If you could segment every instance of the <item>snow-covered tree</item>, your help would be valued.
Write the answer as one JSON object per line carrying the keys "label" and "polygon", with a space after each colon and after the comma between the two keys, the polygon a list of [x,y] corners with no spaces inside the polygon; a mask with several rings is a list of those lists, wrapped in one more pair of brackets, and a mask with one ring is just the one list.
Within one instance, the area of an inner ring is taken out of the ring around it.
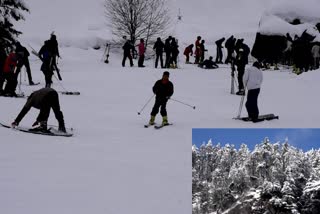
{"label": "snow-covered tree", "polygon": [[144,38],[146,42],[144,43],[147,45],[149,40],[154,39],[164,33],[168,26],[169,22],[169,10],[167,6],[166,0],[105,0],[105,13],[108,20],[108,25],[112,30],[113,34],[119,38],[123,38],[123,36],[129,36],[130,40],[134,43],[138,38]]}
{"label": "snow-covered tree", "polygon": [[6,47],[13,45],[12,44],[16,39],[16,38],[21,32],[15,29],[14,26],[14,22],[21,20],[24,20],[24,17],[22,13],[24,11],[30,12],[23,0],[0,0],[0,36],[1,34],[0,41],[0,45],[2,45]]}
{"label": "snow-covered tree", "polygon": [[211,140],[208,144],[203,144],[199,149],[194,146],[192,152],[193,174],[193,213],[205,213],[224,212],[225,214],[240,213],[250,213],[254,214],[267,213],[278,213],[287,214],[309,213],[302,211],[306,210],[311,211],[317,210],[320,205],[318,198],[320,197],[320,150],[312,150],[306,153],[290,145],[287,139],[282,144],[279,142],[273,144],[267,137],[261,143],[256,145],[251,153],[245,144],[241,145],[240,149],[236,150],[233,145],[227,145],[223,147],[219,145],[213,145]]}

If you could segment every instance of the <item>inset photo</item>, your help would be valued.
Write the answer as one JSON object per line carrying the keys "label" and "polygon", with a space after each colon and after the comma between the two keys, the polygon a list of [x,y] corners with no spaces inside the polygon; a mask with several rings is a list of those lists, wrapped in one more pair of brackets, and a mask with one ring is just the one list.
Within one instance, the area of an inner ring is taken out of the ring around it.
{"label": "inset photo", "polygon": [[320,129],[192,129],[192,214],[256,214],[264,213],[272,214],[277,213],[286,214],[299,213],[304,214],[319,213],[320,205]]}

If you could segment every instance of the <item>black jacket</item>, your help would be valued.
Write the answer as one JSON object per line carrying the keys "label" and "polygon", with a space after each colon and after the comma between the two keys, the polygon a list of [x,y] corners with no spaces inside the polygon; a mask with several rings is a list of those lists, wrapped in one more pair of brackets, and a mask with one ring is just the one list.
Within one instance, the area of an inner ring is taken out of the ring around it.
{"label": "black jacket", "polygon": [[223,39],[220,39],[215,42],[217,46],[217,47],[222,48],[222,43],[224,42],[225,38],[221,38]]}
{"label": "black jacket", "polygon": [[59,123],[64,121],[63,120],[63,115],[60,109],[59,103],[58,96],[57,92],[54,89],[50,88],[43,88],[39,90],[32,93],[29,97],[26,103],[21,111],[15,120],[18,124],[23,118],[29,111],[32,107],[40,110],[45,107],[51,107],[53,110]]}
{"label": "black jacket", "polygon": [[16,53],[23,59],[21,60],[26,60],[30,55],[29,51],[23,46],[19,45],[21,46],[17,46],[16,49]]}
{"label": "black jacket", "polygon": [[160,40],[161,41],[156,41],[156,43],[155,43],[153,48],[156,52],[158,54],[162,54],[164,49],[164,43]]}
{"label": "black jacket", "polygon": [[173,95],[174,91],[174,87],[171,81],[168,81],[165,85],[162,81],[162,79],[161,79],[157,81],[153,87],[153,91],[156,95],[156,98],[161,99],[163,99],[167,97],[171,97]]}
{"label": "black jacket", "polygon": [[131,50],[134,51],[134,46],[130,43],[132,42],[127,41],[123,46],[124,53],[128,55],[128,53],[129,55]]}

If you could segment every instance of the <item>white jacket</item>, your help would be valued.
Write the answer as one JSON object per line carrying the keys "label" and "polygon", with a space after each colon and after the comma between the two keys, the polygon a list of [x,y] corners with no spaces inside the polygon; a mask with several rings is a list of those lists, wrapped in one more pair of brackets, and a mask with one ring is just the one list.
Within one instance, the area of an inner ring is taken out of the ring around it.
{"label": "white jacket", "polygon": [[243,83],[245,87],[249,90],[260,88],[263,81],[263,74],[261,70],[253,66],[251,67],[249,67],[245,72],[243,78]]}

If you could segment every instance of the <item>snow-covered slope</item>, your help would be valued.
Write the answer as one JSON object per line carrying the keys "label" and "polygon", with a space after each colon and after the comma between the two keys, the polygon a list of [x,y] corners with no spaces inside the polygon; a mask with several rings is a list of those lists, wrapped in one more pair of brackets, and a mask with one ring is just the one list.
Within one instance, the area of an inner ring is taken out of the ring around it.
{"label": "snow-covered slope", "polygon": [[[175,98],[196,106],[196,111],[173,101],[168,104],[169,119],[174,125],[155,132],[154,128],[144,129],[143,125],[148,121],[152,103],[148,106],[142,115],[138,117],[137,112],[152,95],[151,88],[156,80],[160,78],[163,70],[153,70],[153,60],[147,61],[145,69],[121,67],[120,55],[111,53],[109,65],[100,62],[102,52],[91,49],[85,50],[97,41],[111,38],[110,32],[105,28],[103,14],[102,0],[79,1],[47,0],[27,0],[32,14],[26,16],[26,21],[17,25],[24,33],[21,37],[22,44],[31,44],[35,49],[39,49],[44,40],[48,39],[51,32],[55,31],[59,41],[62,59],[59,63],[63,78],[63,84],[67,89],[81,91],[81,96],[60,96],[62,109],[65,115],[66,125],[75,129],[75,137],[67,139],[47,137],[15,132],[7,129],[0,128],[0,203],[1,213],[11,214],[30,213],[67,214],[71,213],[84,214],[90,213],[133,214],[191,213],[191,128],[196,127],[315,127],[319,126],[318,102],[313,100],[318,96],[320,76],[318,70],[298,76],[293,75],[286,71],[280,72],[265,72],[265,81],[260,99],[261,113],[272,113],[280,114],[280,120],[254,124],[241,122],[230,119],[236,115],[240,101],[240,97],[230,95],[230,69],[226,67],[213,71],[205,71],[191,65],[181,65],[181,69],[171,71],[171,79],[175,85]],[[171,0],[172,11],[177,11],[180,7],[184,19],[171,31],[180,38],[181,46],[185,43],[193,43],[196,36],[201,33],[211,46],[211,55],[214,51],[212,46],[214,39],[234,33],[252,40],[263,10],[271,5],[265,1],[244,0],[239,3],[230,0],[224,1],[202,0],[203,4],[192,0]],[[15,118],[26,100],[18,99],[0,98],[1,121],[10,122]],[[30,59],[34,80],[44,85],[43,75],[40,71],[40,63],[33,55]],[[23,121],[23,125],[33,124],[38,111],[32,110]],[[23,81],[22,89],[27,95],[38,87],[28,87]],[[59,91],[63,90],[56,80],[53,87]],[[49,123],[56,123],[52,114]],[[159,115],[156,122],[160,122]]]}

